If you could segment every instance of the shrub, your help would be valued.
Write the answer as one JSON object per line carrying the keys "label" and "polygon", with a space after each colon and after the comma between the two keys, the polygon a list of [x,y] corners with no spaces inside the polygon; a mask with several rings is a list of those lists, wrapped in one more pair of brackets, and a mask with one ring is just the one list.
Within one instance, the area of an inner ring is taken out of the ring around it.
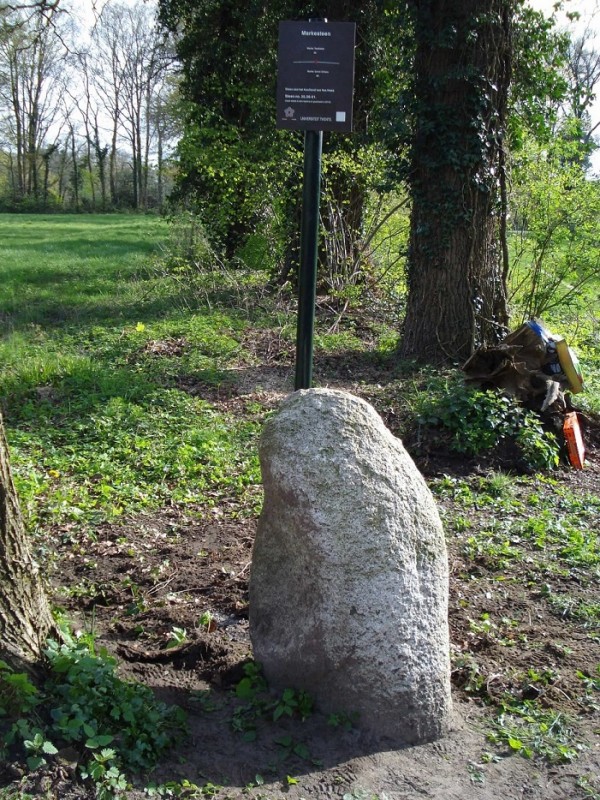
{"label": "shrub", "polygon": [[443,429],[450,434],[449,449],[470,455],[475,455],[495,447],[504,440],[512,439],[521,451],[524,462],[532,469],[552,469],[559,464],[559,447],[556,438],[552,433],[545,431],[538,415],[522,407],[513,399],[498,391],[478,389],[466,386],[459,378],[449,381],[441,392],[427,395],[420,408],[418,418],[419,424]]}

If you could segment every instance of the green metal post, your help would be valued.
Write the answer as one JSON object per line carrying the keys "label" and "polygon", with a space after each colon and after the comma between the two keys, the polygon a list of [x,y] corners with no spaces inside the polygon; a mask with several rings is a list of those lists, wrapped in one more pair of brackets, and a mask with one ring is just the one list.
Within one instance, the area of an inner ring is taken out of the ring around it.
{"label": "green metal post", "polygon": [[303,199],[301,229],[298,315],[297,328],[295,390],[311,388],[312,378],[312,371],[317,269],[320,196],[321,166],[323,131],[306,130],[305,134]]}

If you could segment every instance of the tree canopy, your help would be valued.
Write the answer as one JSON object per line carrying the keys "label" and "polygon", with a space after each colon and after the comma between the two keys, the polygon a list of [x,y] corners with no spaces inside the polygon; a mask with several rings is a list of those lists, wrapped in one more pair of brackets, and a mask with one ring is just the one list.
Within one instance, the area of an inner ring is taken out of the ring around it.
{"label": "tree canopy", "polygon": [[[160,19],[174,34],[183,77],[185,128],[179,151],[178,196],[194,203],[215,242],[222,242],[231,256],[268,215],[279,222],[277,239],[284,254],[298,224],[297,201],[301,143],[297,137],[274,130],[277,22],[282,19],[317,17],[357,21],[358,31],[355,135],[326,137],[323,173],[325,186],[322,216],[329,289],[336,270],[364,276],[369,264],[357,258],[364,235],[366,197],[375,190],[407,187],[413,208],[407,265],[408,297],[402,349],[403,356],[439,360],[466,358],[476,346],[498,340],[508,325],[507,291],[508,251],[506,240],[507,184],[512,150],[518,151],[527,136],[550,138],[568,89],[585,104],[584,78],[583,57],[568,59],[567,38],[556,33],[551,22],[519,0],[491,0],[484,2],[412,0],[396,5],[342,1],[305,6],[284,0],[264,8],[260,2],[160,0]],[[571,114],[560,118],[565,131],[577,125],[576,105]],[[571,134],[582,143],[582,132]],[[566,64],[574,67],[570,80]]]}

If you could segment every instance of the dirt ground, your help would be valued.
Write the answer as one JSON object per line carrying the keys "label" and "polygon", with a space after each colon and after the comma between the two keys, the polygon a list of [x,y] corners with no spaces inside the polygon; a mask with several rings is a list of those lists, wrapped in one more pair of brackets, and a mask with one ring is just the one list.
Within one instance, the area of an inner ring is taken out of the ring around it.
{"label": "dirt ground", "polygon": [[[409,800],[518,800],[579,800],[600,796],[600,714],[598,705],[582,712],[577,669],[591,676],[600,660],[600,642],[550,612],[537,586],[532,587],[518,572],[526,566],[516,565],[515,579],[500,585],[484,561],[467,565],[461,550],[449,536],[449,555],[451,571],[450,624],[455,666],[453,676],[455,719],[453,730],[441,741],[398,751],[366,739],[355,729],[332,728],[318,712],[305,720],[260,721],[255,742],[247,742],[231,728],[237,700],[233,691],[251,654],[248,632],[248,583],[256,519],[226,517],[220,509],[171,508],[97,529],[94,542],[79,537],[77,530],[57,531],[59,572],[54,576],[55,602],[85,629],[96,629],[100,642],[119,658],[121,674],[151,685],[161,699],[181,705],[189,715],[190,735],[152,777],[156,782],[186,779],[200,786],[214,785],[218,798],[325,798]],[[490,715],[482,696],[500,696],[515,675],[534,666],[554,669],[562,678],[546,687],[548,703],[574,716],[576,735],[588,747],[573,763],[558,765],[521,757],[487,741]],[[248,373],[230,390],[206,398],[228,410],[252,401],[273,408],[288,390],[289,370],[272,363],[268,379]],[[499,616],[505,608],[507,617],[521,619],[520,640],[509,647],[471,629],[470,621],[490,611]],[[588,465],[583,472],[562,468],[557,480],[582,493],[600,491],[600,450],[593,438],[588,444]],[[430,452],[417,462],[427,478],[485,471],[487,464]],[[469,665],[455,654],[475,653],[486,684],[480,695],[469,688]],[[303,759],[273,741],[284,734],[307,745]],[[362,393],[353,375],[339,377],[328,383]],[[570,580],[569,593],[598,596],[598,587],[578,586]],[[177,646],[166,648],[174,628],[185,629],[185,639]],[[84,797],[67,782],[60,797]],[[393,413],[388,406],[379,408],[393,429]],[[145,797],[136,790],[129,797]]]}

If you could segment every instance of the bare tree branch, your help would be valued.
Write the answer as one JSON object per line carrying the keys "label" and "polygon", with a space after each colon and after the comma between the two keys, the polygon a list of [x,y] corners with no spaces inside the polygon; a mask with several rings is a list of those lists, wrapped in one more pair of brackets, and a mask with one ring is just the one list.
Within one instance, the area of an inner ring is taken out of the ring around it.
{"label": "bare tree branch", "polygon": [[0,3],[0,12],[28,10],[37,11],[44,13],[50,11],[57,10],[61,0],[32,0],[32,2]]}

